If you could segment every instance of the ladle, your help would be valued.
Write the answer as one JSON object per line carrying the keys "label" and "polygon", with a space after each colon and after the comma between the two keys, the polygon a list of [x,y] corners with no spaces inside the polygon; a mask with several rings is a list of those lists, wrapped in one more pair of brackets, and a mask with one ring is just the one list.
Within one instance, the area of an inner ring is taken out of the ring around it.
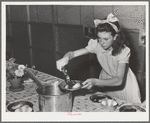
{"label": "ladle", "polygon": [[73,86],[72,85],[70,78],[66,69],[64,68],[66,67],[62,67],[62,71],[65,77],[65,81],[67,85],[68,83],[69,87],[69,88]]}
{"label": "ladle", "polygon": [[31,71],[26,68],[23,70],[25,71],[29,74],[31,75],[31,76],[37,84],[39,87],[40,88],[42,88],[42,91],[45,91],[45,85],[42,85],[40,82]]}
{"label": "ladle", "polygon": [[[72,88],[73,86],[73,81],[71,80],[67,71],[64,66],[63,68],[62,66],[62,71],[65,77],[65,81],[60,84],[59,87],[64,90],[74,91],[77,90],[81,89],[82,85],[83,86],[81,81],[80,83],[80,87],[76,88]],[[68,88],[65,88],[65,85],[68,85]]]}

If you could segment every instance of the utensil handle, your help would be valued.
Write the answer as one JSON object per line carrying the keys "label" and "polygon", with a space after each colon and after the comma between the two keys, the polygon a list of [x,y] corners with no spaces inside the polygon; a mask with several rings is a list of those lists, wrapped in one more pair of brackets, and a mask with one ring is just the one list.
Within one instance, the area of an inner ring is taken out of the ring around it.
{"label": "utensil handle", "polygon": [[24,70],[29,74],[30,74],[35,81],[38,85],[38,86],[42,87],[42,84],[40,82],[31,71],[26,68]]}
{"label": "utensil handle", "polygon": [[66,83],[70,82],[70,78],[68,74],[66,69],[65,68],[64,66],[62,69],[62,71],[65,77],[66,81]]}

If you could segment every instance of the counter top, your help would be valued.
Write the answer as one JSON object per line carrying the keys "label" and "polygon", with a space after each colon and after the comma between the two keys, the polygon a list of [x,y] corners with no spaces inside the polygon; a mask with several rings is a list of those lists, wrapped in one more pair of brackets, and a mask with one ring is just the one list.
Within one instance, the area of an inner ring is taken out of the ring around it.
{"label": "counter top", "polygon": [[[18,101],[31,101],[29,102],[33,103],[34,112],[39,112],[38,95],[36,91],[37,86],[38,87],[36,83],[34,82],[30,83],[24,82],[24,90],[16,92],[11,91],[9,90],[10,84],[11,83],[7,82],[6,87],[6,102],[7,104]],[[74,92],[73,91],[74,98],[72,112],[104,112],[106,111],[105,108],[103,108],[101,103],[95,103],[91,101],[89,97],[94,94],[101,94],[101,92],[91,93],[86,93],[82,94],[83,90],[82,89]],[[44,83],[48,84],[52,83],[56,81],[63,81],[63,80],[54,76],[41,72],[37,71],[36,77]],[[115,98],[119,105],[116,109],[115,112],[119,112],[119,110],[120,106],[125,105],[131,105],[131,103]]]}

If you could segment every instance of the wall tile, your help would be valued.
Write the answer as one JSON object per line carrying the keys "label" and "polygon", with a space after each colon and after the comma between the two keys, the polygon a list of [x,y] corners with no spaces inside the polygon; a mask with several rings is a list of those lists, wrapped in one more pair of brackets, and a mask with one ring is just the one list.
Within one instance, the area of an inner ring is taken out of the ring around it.
{"label": "wall tile", "polygon": [[139,29],[143,27],[143,21],[145,20],[131,19],[119,19],[119,24],[120,22],[121,27],[132,29]]}
{"label": "wall tile", "polygon": [[125,6],[113,6],[114,15],[118,18],[123,26],[123,27],[128,28],[135,28],[139,29],[139,28],[143,27],[143,26],[145,19],[144,20],[145,16],[145,11],[144,13],[145,8],[144,6],[130,5],[131,6],[127,5]]}
{"label": "wall tile", "polygon": [[22,21],[27,21],[27,6],[26,5],[22,5],[21,8],[21,10],[22,14],[21,12],[22,16]]}
{"label": "wall tile", "polygon": [[26,5],[19,5],[21,6],[14,5],[10,5],[11,21],[22,21],[20,22],[25,21],[27,21],[27,16]]}
{"label": "wall tile", "polygon": [[14,53],[13,57],[16,58],[16,63],[20,64],[24,64],[24,65],[28,64],[30,67],[30,56],[29,58],[30,55],[29,48],[14,44],[13,49],[13,55]]}
{"label": "wall tile", "polygon": [[23,45],[29,46],[29,42],[28,33],[27,24],[23,23],[23,24],[12,23],[12,27],[11,25],[12,29],[12,36],[14,40],[14,42],[18,44]]}
{"label": "wall tile", "polygon": [[106,6],[102,6],[98,5],[100,6],[94,6],[94,19],[103,19],[107,17],[108,15],[108,14],[112,13],[112,6],[110,5]]}
{"label": "wall tile", "polygon": [[36,5],[32,5],[32,7],[30,4],[29,8],[30,16],[30,21],[33,22],[38,22],[37,8]]}
{"label": "wall tile", "polygon": [[52,23],[52,7],[49,5],[37,5],[35,6],[29,6],[30,14],[30,18],[31,22],[43,22]]}
{"label": "wall tile", "polygon": [[81,6],[81,24],[85,26],[94,26],[93,19],[93,6]]}
{"label": "wall tile", "polygon": [[83,27],[81,26],[59,26],[58,28],[59,34],[60,46],[61,46],[60,48],[61,52],[65,52],[66,54],[66,52],[75,50],[85,47],[87,45],[87,41],[83,40]]}
{"label": "wall tile", "polygon": [[69,6],[64,5],[66,6],[57,6],[58,14],[58,23],[63,24],[67,24],[80,25],[80,6],[73,6],[67,5]]}
{"label": "wall tile", "polygon": [[9,23],[6,23],[6,35],[9,36],[10,36],[10,30]]}
{"label": "wall tile", "polygon": [[43,72],[47,73],[51,75],[55,75],[56,67],[56,63],[55,59],[54,52],[51,51],[51,52],[41,49],[37,49],[33,48],[33,64],[35,65],[36,69],[42,72]]}
{"label": "wall tile", "polygon": [[[53,34],[52,25],[48,25],[44,24],[46,25],[31,24],[31,28],[32,40],[32,46],[37,48],[48,50],[54,50]],[[43,30],[45,31],[40,31]]]}
{"label": "wall tile", "polygon": [[52,23],[52,7],[49,5],[39,5],[41,6],[37,6],[38,12],[38,22],[45,22]]}

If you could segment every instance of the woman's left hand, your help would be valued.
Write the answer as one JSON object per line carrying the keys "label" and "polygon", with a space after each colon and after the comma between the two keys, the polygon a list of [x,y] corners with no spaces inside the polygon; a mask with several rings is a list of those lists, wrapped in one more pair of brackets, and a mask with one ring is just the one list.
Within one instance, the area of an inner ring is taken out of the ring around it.
{"label": "woman's left hand", "polygon": [[89,78],[91,79],[88,79],[82,83],[83,85],[82,89],[83,88],[88,89],[90,90],[94,85],[95,87],[95,79],[93,78]]}

